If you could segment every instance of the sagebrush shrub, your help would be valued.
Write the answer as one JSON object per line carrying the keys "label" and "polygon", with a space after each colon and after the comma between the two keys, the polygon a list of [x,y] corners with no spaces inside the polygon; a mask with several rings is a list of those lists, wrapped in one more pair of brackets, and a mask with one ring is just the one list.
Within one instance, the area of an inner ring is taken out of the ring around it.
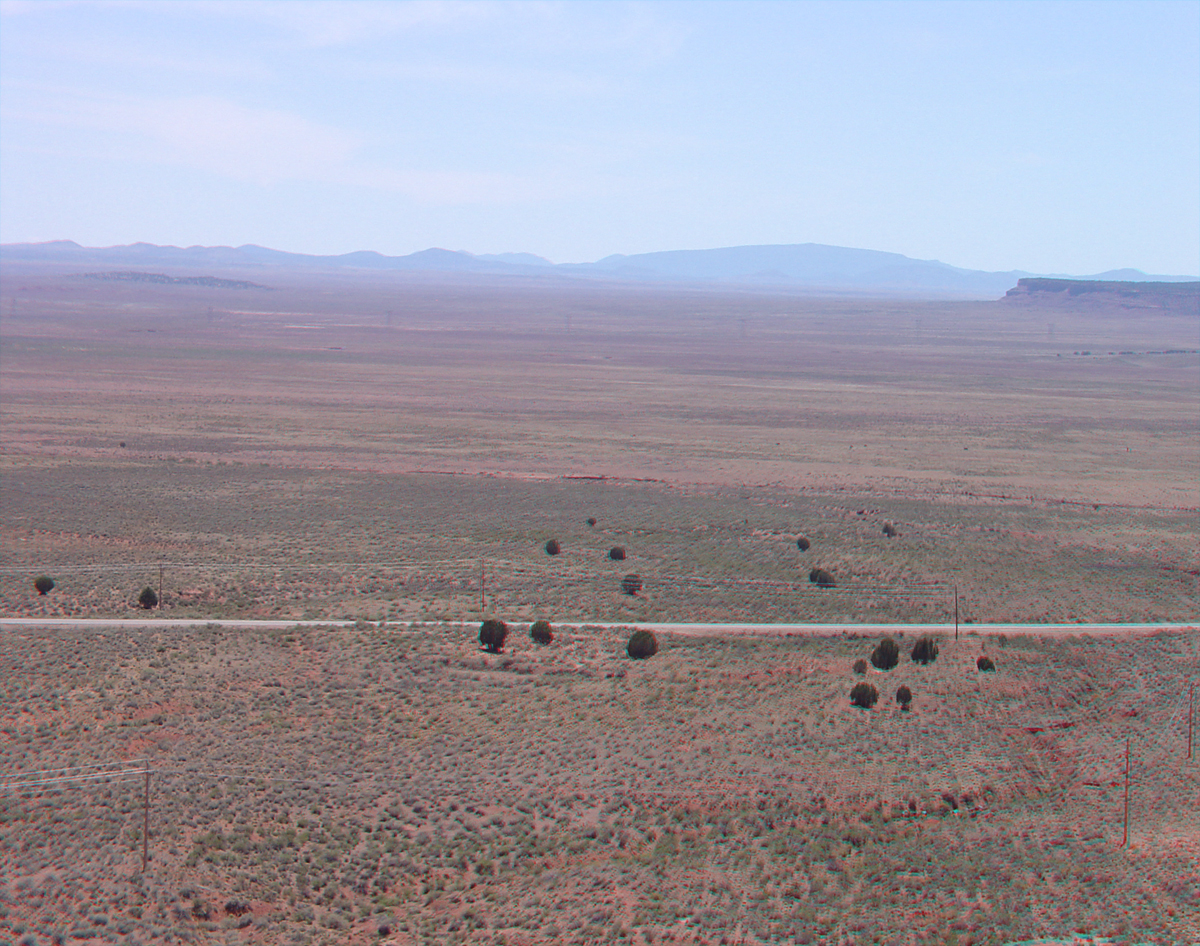
{"label": "sagebrush shrub", "polygon": [[867,664],[866,661],[860,658],[854,662],[852,669],[857,674],[861,675],[866,673]]}
{"label": "sagebrush shrub", "polygon": [[931,637],[926,636],[919,639],[914,645],[911,656],[912,661],[926,665],[936,660],[938,655],[938,647]]}
{"label": "sagebrush shrub", "polygon": [[45,596],[55,587],[55,583],[53,579],[48,576],[43,575],[36,578],[34,582],[35,589],[40,596]]}
{"label": "sagebrush shrub", "polygon": [[810,547],[810,542],[805,536],[799,536],[796,540],[796,546],[801,551],[807,551]]}
{"label": "sagebrush shrub", "polygon": [[609,559],[615,561],[623,561],[626,557],[626,550],[622,547],[618,546],[610,549],[608,553]]}
{"label": "sagebrush shrub", "polygon": [[547,620],[538,620],[533,623],[530,630],[530,637],[535,643],[546,645],[552,643],[554,637],[551,625]]}
{"label": "sagebrush shrub", "polygon": [[482,622],[479,637],[480,643],[489,651],[493,653],[500,653],[502,649],[508,633],[508,628],[505,622],[497,619],[487,619]]}
{"label": "sagebrush shrub", "polygon": [[590,527],[596,526],[597,522],[596,518],[592,517],[586,519],[586,524]]}
{"label": "sagebrush shrub", "polygon": [[817,585],[821,588],[831,588],[837,586],[834,577],[830,572],[820,568],[813,568],[809,574],[809,581]]}
{"label": "sagebrush shrub", "polygon": [[560,554],[561,548],[560,543],[555,539],[551,539],[545,543],[544,549],[547,554],[553,556]]}
{"label": "sagebrush shrub", "polygon": [[882,640],[873,650],[870,656],[872,665],[881,670],[889,670],[897,666],[899,659],[899,647],[892,638],[888,637]]}
{"label": "sagebrush shrub", "polygon": [[991,658],[986,656],[980,656],[977,660],[977,667],[979,671],[986,672],[992,672],[996,670],[995,665]]}
{"label": "sagebrush shrub", "polygon": [[643,584],[642,580],[638,574],[628,574],[621,579],[621,590],[626,594],[632,596],[636,595],[642,590]]}
{"label": "sagebrush shrub", "polygon": [[159,599],[157,594],[152,587],[146,586],[139,595],[138,599],[138,603],[141,608],[147,610],[155,608],[159,604]]}
{"label": "sagebrush shrub", "polygon": [[853,687],[850,693],[850,699],[852,704],[869,710],[878,701],[878,690],[872,685],[865,682],[860,682]]}
{"label": "sagebrush shrub", "polygon": [[655,655],[658,649],[657,641],[653,633],[647,630],[637,630],[631,636],[627,644],[627,653],[631,659],[646,659]]}
{"label": "sagebrush shrub", "polygon": [[897,703],[900,704],[903,711],[908,711],[913,698],[910,688],[903,684],[897,691],[896,696]]}
{"label": "sagebrush shrub", "polygon": [[883,535],[887,537],[895,537],[899,534],[895,526],[890,522],[886,522],[883,527],[882,530]]}

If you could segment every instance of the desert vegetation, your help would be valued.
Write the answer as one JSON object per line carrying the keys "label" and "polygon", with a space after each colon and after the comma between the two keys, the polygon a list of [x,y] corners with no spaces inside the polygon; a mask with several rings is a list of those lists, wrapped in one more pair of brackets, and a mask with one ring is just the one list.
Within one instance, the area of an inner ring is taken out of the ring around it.
{"label": "desert vegetation", "polygon": [[620,586],[623,593],[630,596],[635,596],[639,594],[643,587],[643,582],[641,577],[636,574],[627,574],[621,579]]}
{"label": "desert vegetation", "polygon": [[34,587],[39,596],[45,596],[54,589],[55,583],[53,579],[48,576],[43,575],[38,577],[34,581]]}
{"label": "desert vegetation", "polygon": [[927,635],[920,638],[914,643],[910,655],[912,662],[928,665],[937,659],[939,651],[938,645],[932,637]]}
{"label": "desert vegetation", "polygon": [[[498,655],[479,649],[472,626],[363,626],[259,631],[204,627],[180,630],[8,628],[0,660],[0,758],[5,785],[22,772],[141,759],[130,781],[90,779],[7,792],[0,824],[0,923],[9,939],[66,942],[392,944],[655,944],[881,943],[1014,943],[1069,931],[1169,946],[1196,940],[1200,882],[1195,774],[1183,757],[1185,730],[1176,680],[1200,659],[1194,635],[1166,634],[1127,639],[1009,637],[1003,676],[977,674],[978,638],[944,641],[907,716],[895,703],[865,711],[846,700],[845,667],[864,642],[858,637],[673,638],[652,660],[630,662],[624,650],[632,628],[560,630],[551,649],[519,635]],[[1133,745],[1130,847],[1121,848],[1124,739]],[[152,769],[149,868],[141,874],[142,764]]]}
{"label": "desert vegetation", "polygon": [[544,619],[540,619],[531,624],[530,635],[531,639],[537,644],[548,645],[552,643],[554,639],[553,629],[550,623]]}
{"label": "desert vegetation", "polygon": [[[999,640],[1001,673],[981,672],[972,622],[1193,621],[1200,608],[1195,442],[1196,360],[1192,314],[1054,309],[1055,333],[1034,300],[1018,305],[810,300],[787,296],[402,284],[281,285],[234,310],[218,285],[145,284],[5,272],[3,303],[5,469],[0,481],[0,614],[38,618],[128,615],[150,574],[164,580],[156,617],[350,619],[355,625],[274,631],[2,628],[0,707],[0,940],[76,943],[490,944],[1001,944],[1075,931],[1141,943],[1197,942],[1196,772],[1181,759],[1181,682],[1196,673],[1195,635]],[[946,623],[960,588],[964,639],[936,638],[939,659],[891,669],[897,700],[853,706],[847,687],[877,679],[863,659],[875,640],[838,632],[858,621]],[[639,621],[826,623],[826,638],[663,638],[654,659],[631,660],[628,646]],[[553,647],[524,634],[483,637],[492,614],[523,626],[554,615]],[[1132,745],[1131,844],[1119,845],[1124,746]],[[140,869],[144,769],[152,770],[149,869]],[[43,572],[58,582],[51,596],[30,585]]]}
{"label": "desert vegetation", "polygon": [[825,569],[821,568],[812,568],[809,573],[809,581],[821,588],[832,588],[836,587],[836,582],[832,573]]}
{"label": "desert vegetation", "polygon": [[502,651],[508,635],[508,626],[503,620],[493,619],[484,619],[480,627],[479,641],[489,652],[498,654]]}
{"label": "desert vegetation", "polygon": [[889,670],[897,666],[900,654],[899,647],[893,638],[886,637],[873,649],[870,657],[872,665],[879,670]]}
{"label": "desert vegetation", "polygon": [[872,684],[865,682],[860,682],[853,687],[850,692],[850,702],[855,706],[865,709],[869,709],[877,703],[878,699],[878,692],[876,687]]}
{"label": "desert vegetation", "polygon": [[658,642],[653,632],[644,629],[634,630],[627,643],[626,650],[629,657],[635,660],[645,660],[658,653]]}
{"label": "desert vegetation", "polygon": [[[7,531],[0,532],[0,608],[5,614],[52,617],[122,614],[159,563],[165,564],[163,616],[277,618],[478,619],[482,562],[488,602],[513,621],[531,622],[546,612],[566,621],[670,621],[685,613],[697,621],[944,622],[953,618],[953,586],[959,585],[964,622],[1076,622],[1084,620],[1185,620],[1200,609],[1200,540],[1193,517],[1116,509],[1036,509],[1000,501],[938,502],[891,500],[914,525],[903,542],[887,542],[842,495],[779,489],[683,488],[662,484],[314,472],[297,469],[162,461],[142,464],[83,463],[36,466],[0,479]],[[821,541],[821,567],[839,577],[831,589],[806,580],[809,570],[792,538],[799,520]],[[654,593],[635,597],[619,593],[623,572],[608,567],[608,551],[637,548],[636,572]],[[546,557],[542,547],[548,522],[573,554]],[[36,595],[32,578],[48,571],[59,584],[49,596]],[[602,527],[584,527],[579,508],[603,509]],[[87,505],[61,501],[75,490],[93,497]],[[1136,538],[1161,534],[1161,547]],[[156,509],[157,527],[147,521],[145,509]],[[1076,537],[1064,547],[1058,534]]]}

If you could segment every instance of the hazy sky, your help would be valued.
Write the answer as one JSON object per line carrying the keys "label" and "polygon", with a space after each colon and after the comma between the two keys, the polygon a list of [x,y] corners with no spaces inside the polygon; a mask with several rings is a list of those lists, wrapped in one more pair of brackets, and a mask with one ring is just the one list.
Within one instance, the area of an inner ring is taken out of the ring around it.
{"label": "hazy sky", "polygon": [[297,252],[339,253],[366,248],[397,255],[433,246],[483,253],[526,250],[562,263],[593,260],[609,254],[761,243],[815,242],[893,251],[972,268],[1084,274],[1125,266],[1169,274],[1200,272],[1200,2],[788,3],[121,2],[0,3],[0,241],[72,239],[89,246],[144,241],[182,245],[255,243]]}

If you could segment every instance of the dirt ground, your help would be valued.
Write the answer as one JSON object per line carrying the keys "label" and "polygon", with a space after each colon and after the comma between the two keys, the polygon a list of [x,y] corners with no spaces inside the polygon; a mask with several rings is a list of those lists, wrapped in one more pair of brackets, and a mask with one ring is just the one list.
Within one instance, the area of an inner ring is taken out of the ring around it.
{"label": "dirt ground", "polygon": [[[4,921],[15,934],[82,942],[411,943],[999,943],[1078,930],[1123,941],[1180,943],[1200,935],[1200,835],[1195,764],[1187,761],[1185,680],[1200,660],[1194,633],[1132,639],[942,638],[933,664],[913,664],[907,637],[895,670],[853,672],[878,641],[848,634],[819,638],[661,638],[658,656],[636,663],[622,652],[628,630],[561,631],[548,647],[532,643],[526,626],[514,627],[502,655],[482,652],[472,629],[363,626],[256,632],[211,627],[181,631],[13,629],[4,648],[2,748],[8,768],[27,772],[75,766],[64,781],[10,792],[4,804]],[[152,770],[150,862],[141,873],[145,767]],[[1125,740],[1132,746],[1129,848],[1122,848]],[[849,689],[863,679],[876,687],[881,701],[869,711],[850,706]],[[124,780],[83,778],[115,760],[129,760]],[[907,713],[894,700],[902,683],[915,694]],[[975,667],[982,654],[994,659],[993,673]]]}
{"label": "dirt ground", "polygon": [[[326,279],[250,291],[121,284],[6,269],[0,294],[0,614],[11,616],[134,616],[142,587],[162,590],[161,616],[361,619],[357,628],[276,632],[4,629],[0,782],[24,781],[2,798],[0,928],[13,942],[382,943],[997,943],[1075,933],[1171,944],[1198,937],[1195,765],[1181,760],[1186,689],[1200,662],[1194,633],[1103,639],[945,639],[934,665],[912,664],[866,675],[882,696],[870,712],[849,706],[853,662],[876,644],[841,632],[856,621],[939,622],[978,622],[1194,622],[1200,612],[1200,440],[1200,317],[1187,313],[995,303],[930,303],[566,286]],[[661,653],[641,664],[624,657],[625,630],[590,628],[537,649],[526,636],[533,621],[816,621],[832,625],[825,638],[663,638]],[[471,630],[484,615],[515,623],[505,655],[482,653]],[[140,873],[142,768],[153,770],[151,864]],[[1131,846],[1119,844],[1125,740],[1133,747]],[[30,772],[71,767],[69,780],[30,787]],[[911,714],[894,704],[901,681],[916,693]],[[814,567],[834,575],[832,589],[808,580]],[[32,589],[39,573],[57,582],[46,597]],[[638,595],[621,593],[625,574],[643,579]],[[410,620],[469,623],[420,631]],[[984,647],[999,669],[976,670]]]}

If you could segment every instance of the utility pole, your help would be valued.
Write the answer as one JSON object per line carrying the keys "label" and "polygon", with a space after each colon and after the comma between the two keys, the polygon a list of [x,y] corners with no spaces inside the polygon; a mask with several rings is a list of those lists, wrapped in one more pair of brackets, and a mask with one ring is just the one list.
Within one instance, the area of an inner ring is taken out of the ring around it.
{"label": "utility pole", "polygon": [[1192,751],[1193,745],[1193,717],[1194,695],[1194,683],[1189,686],[1188,736],[1187,741],[1187,759],[1191,760],[1193,757]]}
{"label": "utility pole", "polygon": [[486,612],[486,574],[485,563],[481,560],[481,577],[480,600],[480,608],[481,616]]}
{"label": "utility pole", "polygon": [[957,584],[954,588],[955,625],[955,640],[958,641],[959,637],[959,597]]}
{"label": "utility pole", "polygon": [[158,607],[161,608],[163,603],[163,581],[164,565],[160,562],[159,570],[158,593]]}
{"label": "utility pole", "polygon": [[146,873],[148,857],[148,841],[149,807],[150,769],[147,767],[144,773],[144,808],[143,833],[142,873]]}
{"label": "utility pole", "polygon": [[1128,843],[1129,794],[1130,760],[1130,740],[1127,736],[1127,742],[1125,758],[1124,808],[1124,829],[1122,847],[1126,847]]}

